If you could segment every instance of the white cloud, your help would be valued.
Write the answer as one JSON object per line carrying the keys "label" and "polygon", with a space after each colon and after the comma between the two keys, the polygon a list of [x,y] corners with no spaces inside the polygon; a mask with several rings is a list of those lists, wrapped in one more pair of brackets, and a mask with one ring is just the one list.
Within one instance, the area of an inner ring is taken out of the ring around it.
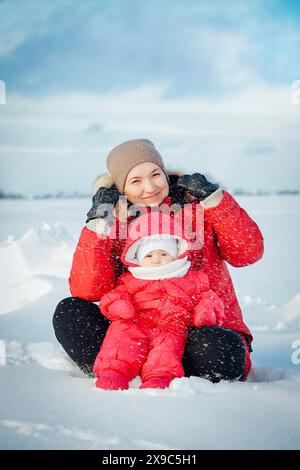
{"label": "white cloud", "polygon": [[[8,97],[7,104],[1,108],[0,123],[0,158],[7,163],[1,167],[3,182],[14,181],[20,177],[20,167],[8,164],[9,159],[14,162],[29,161],[28,177],[34,188],[35,182],[31,167],[34,161],[43,168],[43,178],[52,179],[52,186],[57,183],[54,164],[57,158],[59,171],[64,172],[64,160],[72,177],[72,185],[78,179],[82,188],[84,173],[90,178],[105,169],[105,157],[111,148],[124,140],[139,137],[147,137],[153,140],[165,158],[167,165],[190,171],[194,169],[199,157],[203,169],[221,179],[228,185],[234,185],[237,172],[248,172],[239,178],[240,186],[245,186],[259,170],[258,188],[264,180],[269,184],[287,185],[290,179],[296,178],[300,141],[299,137],[300,107],[291,103],[291,87],[271,86],[257,82],[247,89],[216,99],[210,97],[204,98],[200,96],[171,98],[167,96],[168,88],[166,82],[155,84],[148,84],[136,89],[112,91],[103,94],[71,93],[39,99],[13,95]],[[88,131],[99,126],[99,132]],[[285,174],[281,177],[280,172],[285,168]],[[94,164],[99,170],[92,170]],[[50,173],[45,169],[52,167]]]}
{"label": "white cloud", "polygon": [[[44,133],[48,133],[48,141],[55,145],[55,137],[64,136],[66,141],[69,137],[78,135],[96,124],[100,126],[103,133],[118,132],[153,132],[163,135],[178,133],[185,135],[199,136],[199,132],[205,136],[222,135],[247,135],[252,138],[260,137],[262,133],[267,137],[274,137],[274,130],[277,136],[287,136],[294,132],[299,122],[299,108],[291,103],[292,90],[291,85],[283,86],[270,86],[257,82],[248,88],[216,98],[208,96],[167,97],[167,83],[148,84],[135,89],[111,91],[103,94],[81,93],[69,93],[41,98],[30,98],[19,95],[12,95],[7,98],[7,102],[0,116],[3,142],[10,129],[16,135],[24,133],[29,137],[31,132],[31,143]],[[264,123],[263,129],[258,126],[259,119]]]}
{"label": "white cloud", "polygon": [[[228,1],[214,0],[210,2],[174,1],[174,7],[170,8],[169,4],[153,0],[140,2],[100,2],[88,0],[81,2],[59,1],[11,0],[0,4],[0,56],[8,55],[25,42],[34,38],[27,51],[28,63],[11,63],[7,70],[7,74],[20,70],[21,80],[11,77],[15,87],[46,91],[50,88],[57,90],[72,86],[87,90],[95,90],[98,84],[90,77],[99,74],[99,87],[107,88],[110,83],[121,84],[124,79],[128,85],[146,80],[158,80],[162,77],[169,77],[177,89],[217,92],[236,86],[245,86],[274,68],[274,79],[288,67],[292,70],[293,61],[296,70],[300,37],[297,20],[289,16],[278,18],[272,8],[273,2],[250,1]],[[41,44],[44,59],[34,61],[35,54],[40,58],[39,38],[46,33],[47,37]],[[64,73],[59,75],[54,67],[63,67]]]}

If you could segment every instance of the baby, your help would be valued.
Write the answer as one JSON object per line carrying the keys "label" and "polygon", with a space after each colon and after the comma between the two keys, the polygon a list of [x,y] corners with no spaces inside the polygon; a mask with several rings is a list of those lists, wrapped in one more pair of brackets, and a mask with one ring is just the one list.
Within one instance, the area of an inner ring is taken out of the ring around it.
{"label": "baby", "polygon": [[[202,272],[190,269],[190,262],[188,258],[188,241],[182,234],[180,224],[170,223],[170,216],[157,211],[150,214],[143,214],[136,223],[143,230],[135,230],[134,238],[129,235],[120,260],[129,268],[119,279],[119,285],[102,297],[99,306],[101,311],[111,322],[94,365],[94,372],[97,378],[96,387],[108,390],[127,389],[130,381],[139,374],[142,380],[140,388],[166,388],[174,378],[184,376],[182,358],[189,328],[193,326],[210,325],[221,325],[224,318],[224,305],[216,294],[209,289],[208,276]],[[149,217],[151,221],[151,229],[145,237],[145,227],[149,227]]]}

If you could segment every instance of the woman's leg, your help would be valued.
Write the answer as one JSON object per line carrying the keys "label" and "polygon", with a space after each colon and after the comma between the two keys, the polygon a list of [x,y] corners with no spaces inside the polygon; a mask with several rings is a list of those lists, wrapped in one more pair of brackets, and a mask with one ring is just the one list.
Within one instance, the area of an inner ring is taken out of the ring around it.
{"label": "woman's leg", "polygon": [[101,346],[110,323],[101,313],[98,306],[92,302],[76,297],[69,297],[59,302],[56,308],[53,318],[53,325],[55,333],[57,339],[71,359],[87,374],[92,375],[93,365]]}
{"label": "woman's leg", "polygon": [[183,358],[183,364],[186,377],[197,376],[205,378],[213,382],[218,382],[223,379],[224,380],[242,379],[247,375],[248,371],[250,356],[244,339],[236,332],[229,329],[215,326],[206,326],[199,328],[195,328],[189,333]]}

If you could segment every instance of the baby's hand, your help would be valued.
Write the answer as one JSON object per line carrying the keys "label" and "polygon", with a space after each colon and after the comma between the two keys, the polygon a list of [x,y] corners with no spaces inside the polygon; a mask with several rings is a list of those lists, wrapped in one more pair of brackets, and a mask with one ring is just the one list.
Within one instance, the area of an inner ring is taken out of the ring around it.
{"label": "baby's hand", "polygon": [[126,319],[132,319],[135,315],[135,310],[133,304],[127,300],[121,299],[119,299],[112,303],[108,309],[109,311],[110,316],[113,320]]}

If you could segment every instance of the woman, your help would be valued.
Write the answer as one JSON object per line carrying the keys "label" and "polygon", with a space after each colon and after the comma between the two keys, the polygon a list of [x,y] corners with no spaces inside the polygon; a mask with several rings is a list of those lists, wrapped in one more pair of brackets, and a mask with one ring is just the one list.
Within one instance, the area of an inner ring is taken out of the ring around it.
{"label": "woman", "polygon": [[[95,303],[105,294],[116,286],[118,278],[124,271],[119,258],[125,245],[123,224],[132,220],[136,214],[131,208],[140,207],[149,210],[176,203],[183,207],[187,203],[204,206],[204,243],[202,247],[191,252],[189,258],[194,269],[200,269],[207,274],[211,288],[223,301],[225,309],[225,319],[222,326],[204,326],[192,329],[189,333],[183,359],[185,375],[203,377],[215,382],[234,379],[245,380],[251,367],[250,353],[253,336],[243,320],[226,262],[236,267],[247,266],[259,260],[263,254],[263,238],[257,225],[227,191],[221,190],[218,186],[207,181],[205,177],[198,173],[180,176],[168,175],[160,154],[148,139],[135,139],[123,143],[113,149],[107,157],[107,166],[110,173],[96,179],[93,189],[93,205],[87,215],[87,224],[83,229],[74,256],[69,281],[72,296],[61,301],[56,308],[53,321],[56,337],[72,360],[86,373],[92,374],[93,365],[110,323],[99,311],[99,307]],[[118,207],[120,193],[128,199],[128,213],[111,211],[110,207]]]}

